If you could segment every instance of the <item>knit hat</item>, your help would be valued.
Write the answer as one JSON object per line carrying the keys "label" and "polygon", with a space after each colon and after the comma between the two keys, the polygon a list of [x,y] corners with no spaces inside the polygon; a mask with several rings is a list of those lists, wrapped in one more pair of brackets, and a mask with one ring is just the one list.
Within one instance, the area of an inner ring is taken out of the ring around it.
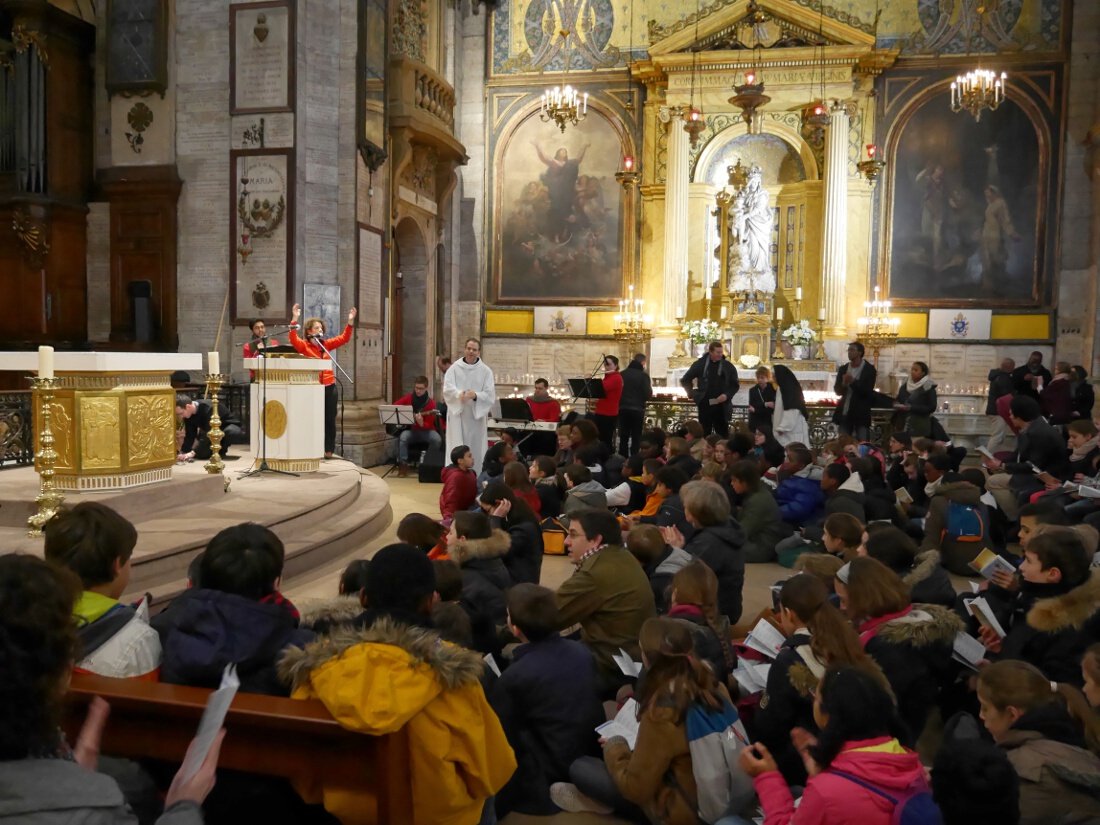
{"label": "knit hat", "polygon": [[367,574],[366,592],[367,606],[373,609],[403,609],[413,611],[417,609],[425,596],[431,596],[435,590],[435,575],[433,565],[425,553],[408,544],[396,543],[383,548],[371,559]]}

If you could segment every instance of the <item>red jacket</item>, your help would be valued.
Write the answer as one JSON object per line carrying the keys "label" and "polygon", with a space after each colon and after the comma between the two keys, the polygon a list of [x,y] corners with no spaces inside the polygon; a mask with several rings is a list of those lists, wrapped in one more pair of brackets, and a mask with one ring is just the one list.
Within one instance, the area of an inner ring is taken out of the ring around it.
{"label": "red jacket", "polygon": [[795,810],[789,788],[779,771],[770,771],[755,777],[754,784],[765,814],[764,825],[889,825],[893,817],[893,806],[885,797],[833,772],[834,769],[855,776],[896,798],[916,782],[924,782],[924,770],[916,753],[899,747],[889,736],[848,742],[827,769],[808,780],[799,807]]}
{"label": "red jacket", "polygon": [[[289,333],[289,342],[298,352],[307,357],[329,359],[329,354],[313,341],[307,341],[299,337],[296,330],[291,329]],[[323,340],[324,348],[331,351],[348,343],[351,339],[353,332],[353,328],[350,324],[345,327],[343,334]],[[327,386],[335,383],[335,376],[331,370],[326,370],[320,374],[320,383]]]}
{"label": "red jacket", "polygon": [[439,503],[442,519],[449,523],[455,513],[469,508],[477,498],[477,474],[472,470],[462,470],[452,464],[442,469],[441,478],[444,486],[440,496]]}
{"label": "red jacket", "polygon": [[[419,432],[435,431],[435,424],[436,416],[430,416],[426,415],[424,419],[424,426],[414,424],[410,426],[412,431]],[[409,393],[395,400],[394,404],[400,406],[412,406],[413,402],[413,394]],[[420,411],[422,414],[437,410],[434,399],[429,398]]]}
{"label": "red jacket", "polygon": [[619,371],[606,373],[603,379],[603,388],[606,397],[597,400],[594,411],[596,415],[617,416],[619,412],[619,404],[623,389],[623,380]]}
{"label": "red jacket", "polygon": [[542,501],[536,489],[533,487],[526,491],[514,490],[516,497],[525,501],[531,508],[536,516],[541,518],[541,511]]}
{"label": "red jacket", "polygon": [[554,399],[542,402],[533,401],[530,397],[527,400],[534,421],[544,421],[558,423],[561,417],[561,410],[560,403]]}

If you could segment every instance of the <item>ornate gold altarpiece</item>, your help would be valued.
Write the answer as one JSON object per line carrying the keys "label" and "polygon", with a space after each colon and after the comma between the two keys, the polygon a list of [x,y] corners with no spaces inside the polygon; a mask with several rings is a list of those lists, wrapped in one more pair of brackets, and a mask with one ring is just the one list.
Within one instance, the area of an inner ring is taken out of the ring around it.
{"label": "ornate gold altarpiece", "polygon": [[[170,375],[179,369],[197,375],[203,369],[200,353],[131,353],[57,352],[55,357],[56,380],[51,407],[51,426],[57,458],[54,481],[57,487],[65,491],[118,490],[169,480],[176,457],[175,393],[170,382]],[[34,373],[38,368],[37,352],[9,352],[0,354],[0,370]],[[36,454],[38,447],[38,391],[34,392]]]}

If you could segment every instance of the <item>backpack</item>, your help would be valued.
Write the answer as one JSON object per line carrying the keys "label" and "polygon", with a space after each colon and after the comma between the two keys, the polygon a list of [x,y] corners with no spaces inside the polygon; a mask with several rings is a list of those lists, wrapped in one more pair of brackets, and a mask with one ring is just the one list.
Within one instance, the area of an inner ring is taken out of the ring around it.
{"label": "backpack", "polygon": [[979,508],[949,500],[948,505],[946,523],[942,538],[960,542],[981,542],[985,534],[985,521]]}
{"label": "backpack", "polygon": [[846,772],[829,767],[828,772],[852,782],[889,801],[894,806],[891,818],[891,825],[943,825],[943,817],[923,776],[918,777],[906,788],[897,794],[889,793],[875,785]]}
{"label": "backpack", "polygon": [[562,520],[556,517],[547,517],[539,522],[539,527],[542,535],[543,545],[543,554],[548,555],[566,555],[565,540],[568,530]]}
{"label": "backpack", "polygon": [[748,737],[733,705],[727,702],[721,710],[714,710],[699,704],[692,705],[685,718],[685,727],[692,763],[693,775],[696,783],[698,815],[704,823],[714,823],[725,816],[739,813],[754,797],[753,781],[741,770],[738,762],[741,751],[748,745]]}

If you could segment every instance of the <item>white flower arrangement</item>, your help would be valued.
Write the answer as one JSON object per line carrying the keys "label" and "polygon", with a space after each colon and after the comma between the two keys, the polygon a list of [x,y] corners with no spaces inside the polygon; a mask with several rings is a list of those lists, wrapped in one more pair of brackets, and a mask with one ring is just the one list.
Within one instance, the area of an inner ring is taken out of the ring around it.
{"label": "white flower arrangement", "polygon": [[681,329],[681,334],[689,339],[692,344],[698,344],[708,342],[719,339],[719,327],[716,321],[704,320],[698,320],[684,323]]}
{"label": "white flower arrangement", "polygon": [[805,346],[813,343],[816,339],[816,333],[810,326],[808,321],[804,319],[797,324],[794,324],[781,332],[780,337],[792,346]]}

